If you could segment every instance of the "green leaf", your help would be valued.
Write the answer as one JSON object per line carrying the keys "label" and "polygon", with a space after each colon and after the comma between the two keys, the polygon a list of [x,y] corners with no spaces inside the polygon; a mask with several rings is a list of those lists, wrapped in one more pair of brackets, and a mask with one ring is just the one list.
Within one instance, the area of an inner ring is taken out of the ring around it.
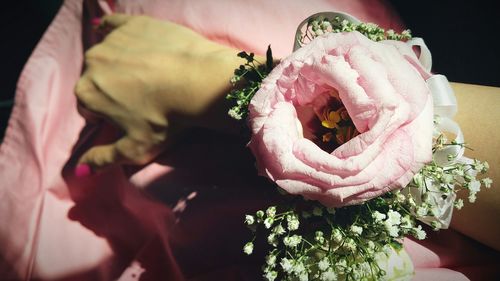
{"label": "green leaf", "polygon": [[248,55],[245,51],[242,51],[238,53],[237,56],[245,59],[249,56]]}
{"label": "green leaf", "polygon": [[267,72],[270,72],[272,70],[273,66],[273,58],[272,54],[271,45],[268,45],[268,47],[266,53],[266,66]]}
{"label": "green leaf", "polygon": [[394,249],[398,251],[402,249],[403,248],[403,244],[396,241],[392,241],[390,244]]}

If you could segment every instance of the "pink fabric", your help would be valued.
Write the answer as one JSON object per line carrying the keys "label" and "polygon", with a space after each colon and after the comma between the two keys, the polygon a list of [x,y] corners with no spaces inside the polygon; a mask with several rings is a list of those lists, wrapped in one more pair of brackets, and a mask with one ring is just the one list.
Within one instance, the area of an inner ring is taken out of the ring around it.
{"label": "pink fabric", "polygon": [[[90,144],[106,142],[115,137],[104,123],[90,128],[77,113],[73,87],[81,72],[83,48],[98,39],[89,27],[90,18],[101,13],[96,2],[88,1],[83,6],[81,0],[67,0],[30,58],[19,80],[14,107],[4,141],[0,147],[0,280],[183,280],[257,280],[261,257],[247,257],[241,254],[241,246],[249,235],[242,222],[243,215],[273,202],[268,182],[255,176],[251,155],[237,138],[206,132],[195,132],[193,136],[160,157],[158,162],[141,169],[130,167],[116,167],[96,176],[77,181],[72,174],[75,160]],[[269,42],[277,54],[282,57],[291,51],[292,39],[296,24],[312,13],[327,10],[342,10],[357,16],[362,20],[380,22],[383,26],[398,25],[399,20],[380,1],[318,1],[312,6],[303,1],[172,1],[119,1],[114,8],[118,11],[149,14],[184,24],[215,40],[235,47],[262,52]],[[465,280],[458,270],[473,278],[477,274],[471,264],[482,270],[486,261],[499,256],[475,246],[459,235],[447,230],[440,235],[453,235],[457,243],[453,245],[477,254],[467,255],[442,246],[442,241],[437,245],[410,242],[406,244],[418,268],[416,279],[439,280]],[[498,276],[498,270],[492,270],[487,277]]]}

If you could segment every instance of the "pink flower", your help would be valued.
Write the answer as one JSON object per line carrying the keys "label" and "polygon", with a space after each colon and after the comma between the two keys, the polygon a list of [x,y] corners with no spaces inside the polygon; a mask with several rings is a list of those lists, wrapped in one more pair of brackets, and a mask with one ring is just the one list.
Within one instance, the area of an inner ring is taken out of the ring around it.
{"label": "pink flower", "polygon": [[[344,33],[331,33],[316,39],[284,59],[264,81],[250,104],[249,124],[252,130],[252,136],[249,146],[255,155],[260,174],[268,177],[289,193],[301,195],[308,199],[317,200],[327,206],[335,207],[360,203],[394,189],[404,187],[421,167],[432,158],[432,99],[425,80],[429,74],[422,68],[410,47],[402,42],[391,41],[373,42],[357,32]],[[324,151],[313,141],[310,123],[326,105],[336,95],[345,107],[359,134],[331,152]]]}

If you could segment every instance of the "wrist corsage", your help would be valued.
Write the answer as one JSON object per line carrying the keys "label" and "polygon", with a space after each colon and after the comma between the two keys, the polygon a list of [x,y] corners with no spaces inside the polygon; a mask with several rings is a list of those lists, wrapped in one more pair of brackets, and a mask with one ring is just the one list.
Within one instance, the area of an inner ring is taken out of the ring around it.
{"label": "wrist corsage", "polygon": [[[456,197],[457,192],[466,190],[470,203],[474,201],[481,186],[491,187],[490,178],[477,179],[477,175],[487,172],[489,164],[464,157],[465,142],[459,127],[452,119],[457,107],[454,94],[445,76],[431,74],[431,55],[421,38],[412,38],[408,30],[398,34],[391,30],[386,31],[373,24],[360,22],[352,16],[340,13],[320,13],[310,17],[298,26],[293,54],[275,63],[269,47],[265,62],[257,62],[253,54],[238,53],[248,62],[236,70],[232,82],[235,87],[226,97],[236,103],[229,111],[230,116],[247,122],[251,135],[248,145],[255,157],[259,174],[273,181],[283,196],[283,204],[269,207],[245,218],[245,222],[254,233],[254,238],[244,246],[244,252],[251,255],[257,235],[266,237],[269,250],[263,265],[263,277],[268,280],[405,280],[413,277],[413,266],[402,246],[402,239],[409,235],[422,240],[427,236],[420,223],[429,225],[436,230],[448,227],[454,207],[460,209],[464,202]],[[415,46],[421,48],[418,57],[413,50]]]}

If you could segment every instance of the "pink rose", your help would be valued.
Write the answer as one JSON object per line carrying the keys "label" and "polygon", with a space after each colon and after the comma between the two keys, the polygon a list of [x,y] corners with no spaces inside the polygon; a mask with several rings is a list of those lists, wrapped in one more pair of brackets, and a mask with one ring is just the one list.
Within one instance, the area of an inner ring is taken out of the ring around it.
{"label": "pink rose", "polygon": [[[357,32],[344,33],[331,33],[316,39],[284,59],[263,82],[250,104],[249,124],[252,130],[252,136],[249,146],[255,155],[260,173],[268,177],[289,193],[302,195],[306,198],[320,201],[323,205],[335,207],[360,203],[394,189],[404,187],[421,167],[432,158],[433,109],[431,96],[425,80],[429,75],[419,63],[410,47],[402,42],[391,41],[373,42]],[[359,134],[331,152],[321,149],[312,137],[314,133],[311,125],[321,111],[336,96],[343,103]]]}

